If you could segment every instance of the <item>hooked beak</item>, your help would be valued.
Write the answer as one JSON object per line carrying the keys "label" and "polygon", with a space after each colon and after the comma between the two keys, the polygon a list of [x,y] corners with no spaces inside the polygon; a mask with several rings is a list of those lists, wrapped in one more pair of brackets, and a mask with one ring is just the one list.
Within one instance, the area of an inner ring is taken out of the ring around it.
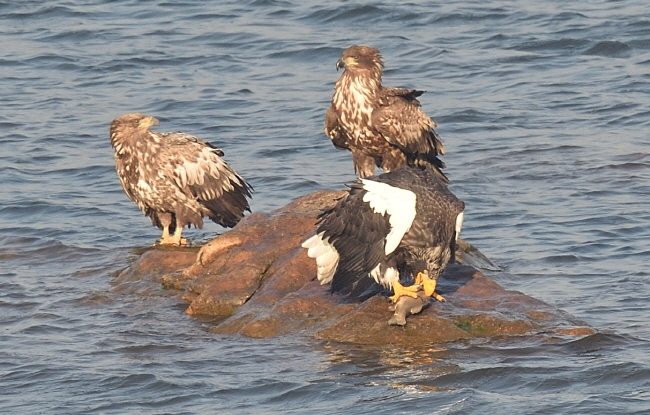
{"label": "hooked beak", "polygon": [[156,118],[152,116],[148,116],[146,119],[146,124],[149,126],[154,126],[159,124],[159,120]]}
{"label": "hooked beak", "polygon": [[336,64],[336,68],[337,70],[345,68],[345,61],[344,63],[343,59],[339,59]]}
{"label": "hooked beak", "polygon": [[139,123],[139,128],[148,128],[159,124],[159,120],[152,116],[146,116],[146,117],[142,119]]}

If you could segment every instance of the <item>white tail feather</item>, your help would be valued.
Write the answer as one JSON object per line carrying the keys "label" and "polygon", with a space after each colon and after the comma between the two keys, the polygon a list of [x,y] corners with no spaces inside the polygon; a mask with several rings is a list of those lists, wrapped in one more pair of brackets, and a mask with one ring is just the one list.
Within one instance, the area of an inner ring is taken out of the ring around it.
{"label": "white tail feather", "polygon": [[328,242],[329,238],[322,239],[324,232],[318,233],[320,234],[315,235],[303,242],[302,247],[308,249],[308,257],[316,259],[317,269],[317,277],[321,284],[325,284],[331,282],[339,262],[339,255],[335,248]]}
{"label": "white tail feather", "polygon": [[464,218],[464,211],[460,213],[459,213],[456,219],[456,224],[455,228],[456,234],[456,242],[458,238],[461,231]]}

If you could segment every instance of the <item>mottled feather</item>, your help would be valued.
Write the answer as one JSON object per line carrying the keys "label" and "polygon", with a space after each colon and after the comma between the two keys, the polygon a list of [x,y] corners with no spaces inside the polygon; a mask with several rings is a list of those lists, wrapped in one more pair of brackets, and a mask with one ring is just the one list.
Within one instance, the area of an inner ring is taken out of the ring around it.
{"label": "mottled feather", "polygon": [[115,150],[115,160],[117,172],[124,191],[152,221],[155,226],[174,232],[177,228],[192,225],[202,228],[204,216],[225,227],[234,227],[244,215],[244,211],[250,211],[247,198],[251,197],[251,187],[222,159],[223,151],[194,136],[180,132],[162,133],[149,130],[150,126],[159,124],[156,118],[139,114],[126,114],[112,121],[110,132],[111,143]]}
{"label": "mottled feather", "polygon": [[336,66],[346,68],[335,86],[335,90],[330,107],[326,114],[325,132],[337,148],[352,151],[355,170],[362,178],[374,175],[375,166],[382,168],[385,172],[397,169],[405,165],[431,170],[442,180],[448,184],[448,180],[441,170],[446,166],[437,156],[444,154],[444,148],[439,136],[435,131],[437,124],[423,112],[417,99],[424,91],[402,88],[384,87],[381,83],[383,64],[379,50],[366,46],[352,46],[344,51]]}

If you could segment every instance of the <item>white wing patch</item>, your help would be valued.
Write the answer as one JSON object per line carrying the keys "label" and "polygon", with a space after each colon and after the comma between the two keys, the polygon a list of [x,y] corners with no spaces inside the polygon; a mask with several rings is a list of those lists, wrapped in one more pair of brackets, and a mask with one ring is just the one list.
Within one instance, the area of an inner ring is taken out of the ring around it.
{"label": "white wing patch", "polygon": [[316,259],[317,269],[317,277],[321,284],[322,285],[331,282],[339,262],[339,255],[336,249],[329,242],[329,237],[323,238],[324,232],[318,234],[313,236],[304,242],[303,241],[302,247],[308,249],[308,257]]}
{"label": "white wing patch", "polygon": [[456,219],[455,232],[456,230],[456,241],[457,241],[461,230],[464,218],[464,211],[459,213]]}
{"label": "white wing patch", "polygon": [[390,267],[386,269],[382,276],[381,271],[381,264],[378,264],[374,269],[370,271],[370,276],[379,284],[386,288],[392,289],[393,283],[399,280],[399,273],[397,269]]}
{"label": "white wing patch", "polygon": [[365,179],[361,179],[364,188],[367,192],[364,196],[363,201],[369,204],[375,213],[384,215],[388,214],[391,228],[390,233],[386,236],[385,253],[387,256],[394,251],[410,228],[416,215],[416,196],[413,192],[391,186],[387,184]]}

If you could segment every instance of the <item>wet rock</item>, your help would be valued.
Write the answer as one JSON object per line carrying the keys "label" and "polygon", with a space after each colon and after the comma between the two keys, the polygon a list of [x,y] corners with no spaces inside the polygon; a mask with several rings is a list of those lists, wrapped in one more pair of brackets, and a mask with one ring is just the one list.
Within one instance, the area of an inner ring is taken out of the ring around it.
{"label": "wet rock", "polygon": [[[400,300],[392,309],[386,296],[378,295],[361,302],[352,302],[341,296],[329,294],[328,287],[315,282],[316,268],[314,260],[307,257],[306,250],[300,247],[301,242],[313,234],[319,211],[334,204],[345,192],[321,191],[301,198],[274,212],[253,214],[245,218],[235,228],[204,245],[200,250],[177,249],[148,251],[117,277],[114,290],[124,289],[136,283],[142,292],[142,280],[151,285],[160,284],[178,294],[188,305],[187,314],[219,317],[220,322],[213,327],[212,332],[262,338],[300,333],[321,340],[372,345],[416,346],[476,337],[505,336],[552,332],[567,335],[585,335],[594,331],[564,313],[542,302],[518,292],[505,289],[471,266],[451,263],[438,282],[438,291],[448,300],[443,303],[424,298]],[[484,265],[490,269],[498,269],[470,245],[463,242],[456,258],[467,263]]]}

